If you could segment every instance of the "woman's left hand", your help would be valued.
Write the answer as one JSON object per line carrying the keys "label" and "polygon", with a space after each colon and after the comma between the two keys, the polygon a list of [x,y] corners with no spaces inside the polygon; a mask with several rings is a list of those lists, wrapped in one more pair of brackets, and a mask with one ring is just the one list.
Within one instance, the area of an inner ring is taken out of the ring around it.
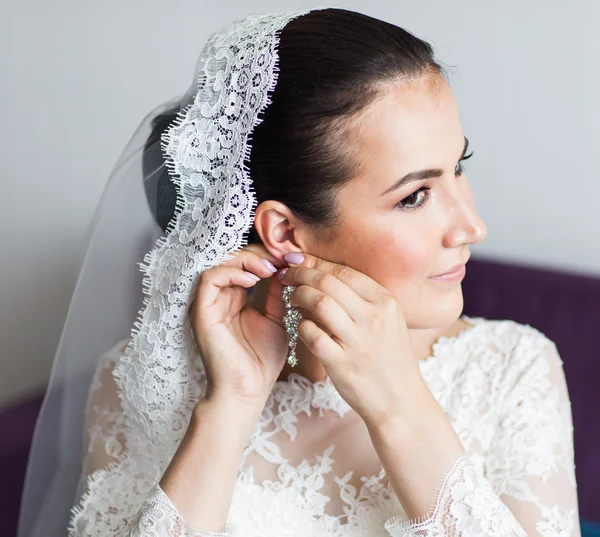
{"label": "woman's left hand", "polygon": [[409,337],[406,321],[399,303],[387,289],[365,274],[348,266],[334,263],[303,253],[304,260],[299,266],[291,263],[281,282],[296,287],[290,297],[290,304],[298,307],[303,318],[298,325],[298,336],[310,351],[321,361],[338,392],[369,426],[378,426],[387,420],[415,410],[415,395],[421,395],[426,388]]}

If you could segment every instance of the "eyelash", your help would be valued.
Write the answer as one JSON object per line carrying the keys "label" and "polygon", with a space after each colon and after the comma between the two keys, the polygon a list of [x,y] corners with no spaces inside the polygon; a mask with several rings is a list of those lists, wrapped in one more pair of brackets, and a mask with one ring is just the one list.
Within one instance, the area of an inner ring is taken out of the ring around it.
{"label": "eyelash", "polygon": [[[403,211],[412,211],[424,207],[427,203],[429,199],[429,194],[425,197],[423,202],[418,205],[408,207],[403,205],[405,201],[414,196],[418,195],[420,192],[429,191],[432,187],[422,187],[399,202],[396,207]],[[473,156],[474,152],[472,150],[469,155],[465,156],[461,159],[457,165],[461,168],[457,175],[459,176],[464,173],[464,168],[461,164],[461,162]]]}

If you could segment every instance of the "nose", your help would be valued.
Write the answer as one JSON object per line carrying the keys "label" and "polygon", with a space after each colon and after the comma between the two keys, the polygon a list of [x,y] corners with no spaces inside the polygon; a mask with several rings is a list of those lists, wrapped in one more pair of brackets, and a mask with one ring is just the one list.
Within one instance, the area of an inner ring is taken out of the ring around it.
{"label": "nose", "polygon": [[477,212],[472,197],[469,196],[467,200],[458,200],[449,231],[445,237],[446,247],[452,248],[464,243],[473,244],[477,244],[483,241],[486,237],[488,232],[487,227],[482,219]]}

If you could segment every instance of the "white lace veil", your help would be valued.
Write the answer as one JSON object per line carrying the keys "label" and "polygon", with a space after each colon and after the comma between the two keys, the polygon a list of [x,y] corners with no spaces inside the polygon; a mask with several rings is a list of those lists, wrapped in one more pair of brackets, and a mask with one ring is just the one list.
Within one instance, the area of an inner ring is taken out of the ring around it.
{"label": "white lace veil", "polygon": [[[99,479],[107,469],[96,471],[89,480],[80,479],[83,454],[84,416],[86,403],[99,357],[121,340],[131,337],[131,342],[117,364],[115,376],[126,422],[127,450],[111,467],[136,476],[136,492],[143,493],[159,480],[185,432],[191,411],[205,388],[202,365],[186,314],[199,273],[228,259],[248,242],[244,236],[252,227],[255,198],[244,161],[250,153],[249,136],[270,100],[269,94],[276,84],[278,32],[293,18],[309,10],[273,15],[255,15],[240,19],[209,38],[199,58],[189,90],[153,109],[141,122],[114,167],[86,235],[87,247],[53,363],[49,384],[34,433],[22,499],[18,537],[65,537],[72,509],[94,479]],[[149,139],[155,125],[164,124],[161,138]]]}

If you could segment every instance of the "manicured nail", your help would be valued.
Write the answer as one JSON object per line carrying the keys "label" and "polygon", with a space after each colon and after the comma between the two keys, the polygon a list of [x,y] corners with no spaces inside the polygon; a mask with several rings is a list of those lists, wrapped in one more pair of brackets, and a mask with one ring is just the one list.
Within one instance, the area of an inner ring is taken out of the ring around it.
{"label": "manicured nail", "polygon": [[278,279],[281,280],[282,280],[286,273],[289,269],[289,267],[288,267],[281,269],[279,273],[278,274]]}
{"label": "manicured nail", "polygon": [[258,281],[261,279],[260,277],[248,271],[244,271],[248,276]]}
{"label": "manicured nail", "polygon": [[277,268],[270,262],[266,259],[263,258],[262,261],[267,267],[272,272],[274,273],[277,272]]}
{"label": "manicured nail", "polygon": [[294,264],[300,264],[304,261],[304,257],[302,254],[295,252],[289,252],[284,255],[284,259],[287,263]]}

